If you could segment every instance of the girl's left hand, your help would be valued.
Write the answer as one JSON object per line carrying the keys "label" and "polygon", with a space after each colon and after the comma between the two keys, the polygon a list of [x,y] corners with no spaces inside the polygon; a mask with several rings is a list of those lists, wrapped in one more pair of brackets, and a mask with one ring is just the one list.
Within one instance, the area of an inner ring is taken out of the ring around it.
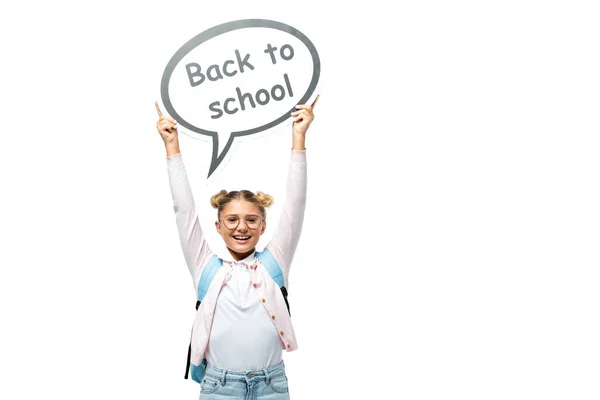
{"label": "girl's left hand", "polygon": [[304,136],[308,128],[314,119],[314,115],[313,110],[319,98],[319,94],[311,105],[297,105],[296,107],[298,110],[290,114],[294,117],[293,130],[293,135],[300,135]]}

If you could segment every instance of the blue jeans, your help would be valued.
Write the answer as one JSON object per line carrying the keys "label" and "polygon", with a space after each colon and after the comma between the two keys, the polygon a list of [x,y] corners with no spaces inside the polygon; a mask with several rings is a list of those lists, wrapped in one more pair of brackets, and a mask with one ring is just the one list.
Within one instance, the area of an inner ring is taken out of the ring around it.
{"label": "blue jeans", "polygon": [[289,400],[288,384],[283,361],[265,370],[261,370],[242,372],[233,372],[221,369],[208,365],[201,386],[200,400],[217,400],[228,399],[251,400]]}

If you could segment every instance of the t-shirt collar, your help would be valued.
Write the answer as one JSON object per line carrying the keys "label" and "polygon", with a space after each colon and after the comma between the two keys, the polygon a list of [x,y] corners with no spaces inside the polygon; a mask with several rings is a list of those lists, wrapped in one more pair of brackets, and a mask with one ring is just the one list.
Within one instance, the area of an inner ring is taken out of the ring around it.
{"label": "t-shirt collar", "polygon": [[254,264],[255,260],[255,256],[256,252],[252,252],[250,255],[243,259],[238,261],[234,260],[234,259],[230,253],[227,256],[224,260],[228,261],[234,265],[236,265],[243,264],[249,266]]}

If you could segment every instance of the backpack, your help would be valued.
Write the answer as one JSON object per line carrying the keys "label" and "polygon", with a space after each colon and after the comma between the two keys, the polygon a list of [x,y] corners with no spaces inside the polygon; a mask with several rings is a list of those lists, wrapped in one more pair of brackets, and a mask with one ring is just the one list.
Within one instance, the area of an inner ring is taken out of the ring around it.
{"label": "backpack", "polygon": [[[269,250],[265,250],[256,253],[256,257],[268,271],[272,279],[277,283],[280,288],[288,310],[291,317],[289,304],[287,298],[288,294],[284,284],[283,274],[281,268]],[[198,298],[196,302],[196,311],[197,311],[212,282],[212,281],[218,270],[223,264],[223,260],[217,256],[213,255],[203,270],[198,286]],[[191,365],[192,380],[201,384],[207,364],[204,358],[199,366]],[[188,379],[188,374],[190,370],[191,348],[191,340],[188,348],[188,352],[184,379]]]}

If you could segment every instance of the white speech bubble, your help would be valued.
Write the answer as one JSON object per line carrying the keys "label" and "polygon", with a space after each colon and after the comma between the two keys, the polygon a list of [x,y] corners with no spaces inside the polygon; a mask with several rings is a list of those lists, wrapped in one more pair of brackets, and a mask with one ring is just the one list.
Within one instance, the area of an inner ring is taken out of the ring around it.
{"label": "white speech bubble", "polygon": [[248,19],[225,23],[206,30],[185,43],[173,56],[165,68],[161,83],[161,100],[167,112],[177,121],[183,132],[197,138],[212,138],[213,146],[209,177],[224,159],[235,138],[255,134],[274,127],[289,118],[297,104],[306,104],[316,88],[320,73],[320,60],[315,47],[306,36],[293,27],[276,21],[257,19]]}

